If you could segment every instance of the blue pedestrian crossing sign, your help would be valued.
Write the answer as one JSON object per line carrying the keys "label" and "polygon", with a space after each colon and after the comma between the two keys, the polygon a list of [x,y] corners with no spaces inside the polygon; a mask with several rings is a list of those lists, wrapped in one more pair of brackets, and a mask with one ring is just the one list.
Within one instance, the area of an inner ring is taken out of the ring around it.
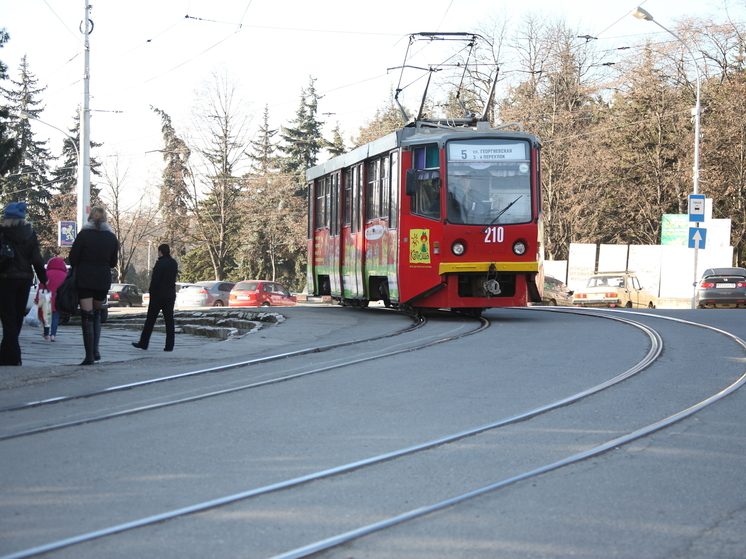
{"label": "blue pedestrian crossing sign", "polygon": [[690,194],[688,197],[688,207],[689,221],[698,223],[705,221],[705,195],[701,194]]}
{"label": "blue pedestrian crossing sign", "polygon": [[689,227],[688,246],[690,248],[701,249],[705,249],[706,243],[706,237],[707,231],[705,228],[693,227]]}

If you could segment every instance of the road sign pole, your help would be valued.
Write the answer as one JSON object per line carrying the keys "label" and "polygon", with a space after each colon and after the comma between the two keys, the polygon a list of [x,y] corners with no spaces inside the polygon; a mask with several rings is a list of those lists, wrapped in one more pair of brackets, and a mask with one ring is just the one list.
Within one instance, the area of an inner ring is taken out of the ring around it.
{"label": "road sign pole", "polygon": [[[696,242],[694,249],[694,271],[693,286],[693,290],[691,302],[691,308],[696,310],[696,294],[698,279],[697,269],[698,263],[699,242]],[[699,222],[695,225],[699,228]]]}

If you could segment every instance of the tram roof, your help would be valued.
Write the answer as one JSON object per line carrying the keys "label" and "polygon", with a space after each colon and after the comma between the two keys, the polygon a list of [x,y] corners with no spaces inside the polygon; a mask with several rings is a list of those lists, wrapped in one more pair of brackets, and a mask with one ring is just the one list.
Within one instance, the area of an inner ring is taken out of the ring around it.
{"label": "tram roof", "polygon": [[310,168],[306,172],[306,180],[312,180],[338,170],[352,166],[374,156],[384,153],[401,146],[418,145],[430,143],[437,143],[442,146],[447,141],[465,136],[476,137],[497,137],[503,139],[522,139],[538,145],[539,141],[536,136],[523,132],[494,129],[487,126],[467,127],[423,126],[417,124],[402,128],[387,135],[358,147],[346,153],[330,159],[325,162]]}

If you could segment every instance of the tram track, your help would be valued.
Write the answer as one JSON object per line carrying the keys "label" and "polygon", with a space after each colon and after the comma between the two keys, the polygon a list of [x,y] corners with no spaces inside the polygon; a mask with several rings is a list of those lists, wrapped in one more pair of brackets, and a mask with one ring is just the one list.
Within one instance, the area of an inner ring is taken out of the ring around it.
{"label": "tram track", "polygon": [[[61,540],[6,556],[0,559],[30,557],[127,531],[226,506],[238,502],[303,485],[310,482],[338,476],[429,450],[489,431],[528,420],[573,403],[604,390],[637,374],[651,365],[660,355],[663,349],[663,343],[659,332],[641,323],[619,316],[596,314],[594,316],[630,325],[644,332],[650,343],[650,348],[643,358],[627,370],[597,385],[553,402],[493,422],[404,448],[271,484],[228,495],[158,514],[145,517]],[[394,525],[427,513],[415,514],[410,512],[403,518],[396,517]],[[357,532],[344,536],[354,539],[371,532]],[[373,532],[389,527],[388,523],[374,526]],[[314,553],[330,547],[324,547],[313,551],[301,551],[305,554]],[[335,543],[332,547],[352,540],[346,539]]]}
{"label": "tram track", "polygon": [[[194,402],[215,397],[300,379],[312,375],[352,366],[358,364],[420,350],[480,333],[490,326],[489,320],[478,318],[479,327],[460,334],[450,334],[422,343],[327,365],[305,369],[298,372],[222,389],[205,392],[191,396],[167,400],[73,420],[65,421],[0,435],[0,442],[43,433],[107,420]],[[114,387],[73,397],[49,400],[50,404],[112,394],[112,393],[190,377],[211,372],[217,372],[315,353],[319,353],[342,347],[370,342],[411,332],[423,326],[428,321],[422,317],[415,317],[416,323],[412,326],[396,333],[317,347],[304,350],[204,369]],[[0,410],[1,411],[20,411],[39,407],[39,402],[13,409]],[[476,321],[472,317],[468,322]]]}
{"label": "tram track", "polygon": [[243,367],[248,367],[296,357],[325,352],[342,347],[366,343],[398,336],[415,331],[427,324],[427,318],[421,315],[410,314],[413,324],[405,328],[390,333],[331,344],[320,345],[268,356],[239,361],[211,367],[204,368],[133,382],[122,384],[84,393],[51,397],[0,408],[0,413],[19,411],[49,405],[57,404],[109,394],[192,377],[220,372]]}
{"label": "tram track", "polygon": [[[582,451],[505,478],[458,495],[396,515],[275,555],[270,559],[299,559],[327,551],[352,542],[364,537],[434,513],[530,479],[536,478],[567,466],[576,464],[616,449],[661,430],[681,421],[714,404],[738,390],[746,383],[746,371],[732,383],[713,394],[677,412]],[[678,318],[622,311],[626,314],[634,314],[672,321],[682,324],[703,328],[725,336],[737,344],[746,352],[746,342],[733,334],[715,327]],[[578,314],[596,314],[582,311],[547,309],[535,309],[542,312],[554,312]]]}

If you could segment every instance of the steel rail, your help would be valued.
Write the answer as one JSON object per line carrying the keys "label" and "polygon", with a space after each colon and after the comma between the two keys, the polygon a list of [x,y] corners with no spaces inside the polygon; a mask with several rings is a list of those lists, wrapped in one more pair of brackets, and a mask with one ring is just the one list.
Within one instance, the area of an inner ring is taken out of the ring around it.
{"label": "steel rail", "polygon": [[214,373],[241,367],[246,367],[294,357],[323,352],[338,348],[402,335],[416,330],[424,325],[427,321],[424,317],[412,315],[414,323],[406,328],[390,333],[376,336],[332,344],[306,348],[284,353],[273,355],[175,374],[119,385],[81,394],[46,398],[0,409],[0,413],[22,410],[52,404],[93,397],[174,380],[210,373]]}
{"label": "steel rail", "polygon": [[[711,396],[676,413],[601,444],[559,460],[433,504],[417,508],[395,516],[274,556],[270,559],[298,559],[343,545],[365,536],[450,507],[466,501],[506,487],[597,456],[620,447],[665,428],[686,418],[717,402],[742,387],[746,380],[746,371],[734,382]],[[746,342],[733,334],[715,327],[682,319],[642,313],[635,314],[669,320],[708,329],[730,338],[746,351]],[[553,310],[549,312],[579,313],[577,311]],[[629,311],[611,311],[619,313],[633,314]]]}
{"label": "steel rail", "polygon": [[632,367],[610,379],[593,387],[556,401],[500,420],[422,443],[353,462],[260,487],[202,502],[56,541],[1,557],[0,559],[22,559],[39,555],[131,530],[228,505],[251,498],[302,485],[314,481],[352,472],[365,467],[372,466],[458,441],[491,430],[524,421],[572,403],[610,387],[629,378],[645,369],[656,360],[663,350],[663,343],[659,333],[643,324],[627,319],[600,314],[581,313],[606,319],[615,320],[634,326],[646,333],[650,341],[650,348],[644,357]]}
{"label": "steel rail", "polygon": [[62,422],[2,435],[0,435],[0,442],[13,439],[106,420],[193,402],[205,399],[294,380],[308,376],[374,360],[385,358],[404,353],[416,351],[478,333],[489,327],[489,321],[480,317],[480,326],[465,333],[442,337],[426,343],[337,363],[252,383],[208,392],[192,396],[145,405],[116,412],[112,412],[86,418]]}

